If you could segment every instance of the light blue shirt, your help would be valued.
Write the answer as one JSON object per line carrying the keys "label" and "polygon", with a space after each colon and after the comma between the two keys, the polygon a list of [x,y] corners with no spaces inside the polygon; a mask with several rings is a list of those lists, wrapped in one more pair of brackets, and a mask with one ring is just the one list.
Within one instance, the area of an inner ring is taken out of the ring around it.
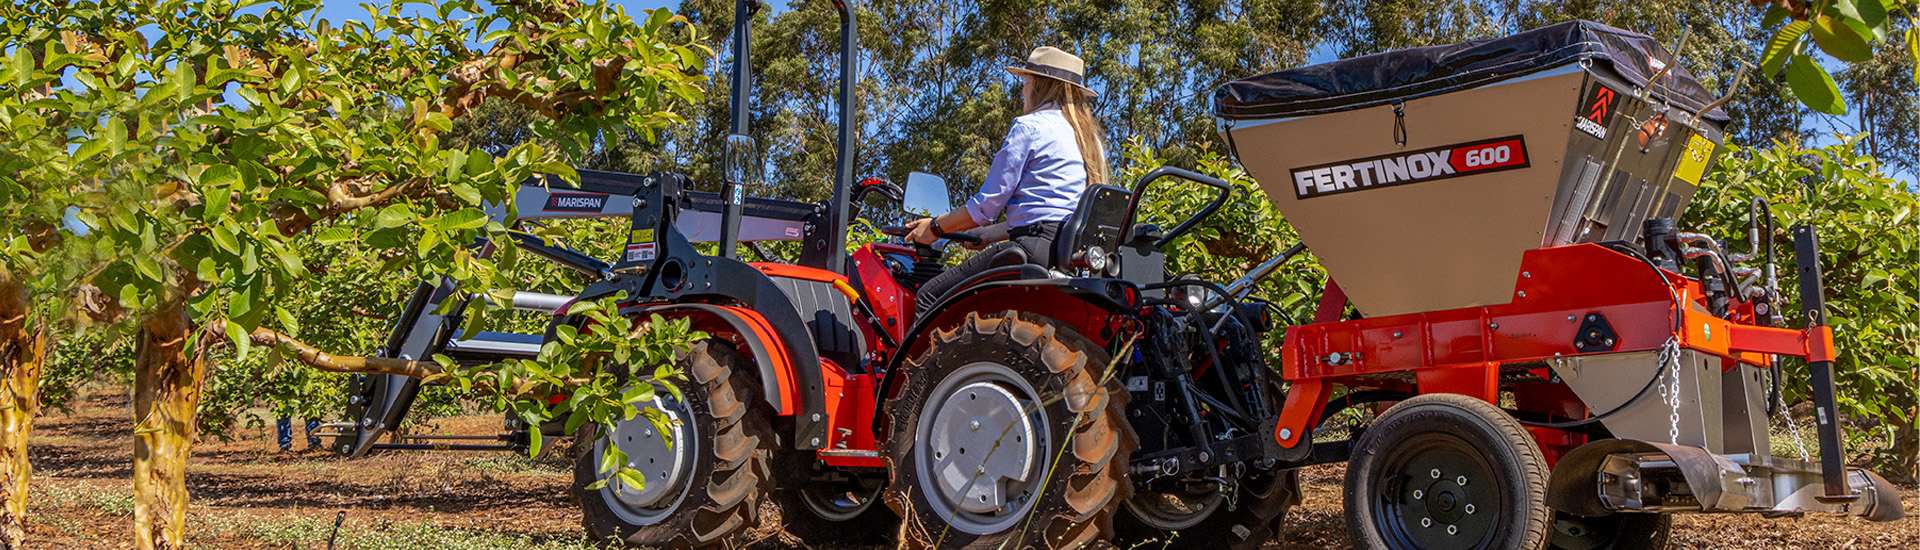
{"label": "light blue shirt", "polygon": [[981,226],[991,225],[1004,211],[1011,227],[1020,227],[1040,222],[1064,221],[1073,213],[1087,184],[1087,172],[1071,126],[1058,108],[1043,108],[1015,119],[1002,147],[996,154],[981,191],[965,202],[965,208],[975,223]]}

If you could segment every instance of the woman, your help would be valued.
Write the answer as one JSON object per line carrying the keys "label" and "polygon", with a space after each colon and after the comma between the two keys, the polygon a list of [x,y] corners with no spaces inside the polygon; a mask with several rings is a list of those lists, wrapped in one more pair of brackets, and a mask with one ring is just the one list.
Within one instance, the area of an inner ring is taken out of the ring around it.
{"label": "woman", "polygon": [[1007,70],[1023,78],[1022,96],[1026,113],[1015,119],[1002,147],[996,154],[982,189],[961,207],[940,216],[910,222],[908,239],[928,245],[948,232],[963,232],[991,224],[1004,213],[1007,219],[1009,241],[993,244],[977,255],[925,283],[920,289],[917,307],[922,314],[955,285],[991,267],[996,254],[1012,246],[1022,247],[1031,263],[1051,266],[1053,244],[1063,222],[1071,216],[1088,184],[1103,184],[1107,177],[1101,126],[1091,113],[1089,101],[1095,94],[1084,85],[1084,61],[1052,46],[1034,49],[1025,63]]}

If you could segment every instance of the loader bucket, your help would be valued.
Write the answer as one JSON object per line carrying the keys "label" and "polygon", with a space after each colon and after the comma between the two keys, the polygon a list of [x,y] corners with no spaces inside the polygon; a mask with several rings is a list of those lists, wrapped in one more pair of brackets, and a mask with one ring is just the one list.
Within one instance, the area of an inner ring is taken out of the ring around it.
{"label": "loader bucket", "polygon": [[1216,91],[1214,108],[1223,138],[1363,315],[1370,317],[1510,303],[1523,251],[1584,242],[1634,241],[1648,217],[1679,218],[1723,139],[1724,113],[1711,106],[1715,99],[1651,37],[1578,20],[1498,39],[1390,52],[1267,74],[1227,83]]}

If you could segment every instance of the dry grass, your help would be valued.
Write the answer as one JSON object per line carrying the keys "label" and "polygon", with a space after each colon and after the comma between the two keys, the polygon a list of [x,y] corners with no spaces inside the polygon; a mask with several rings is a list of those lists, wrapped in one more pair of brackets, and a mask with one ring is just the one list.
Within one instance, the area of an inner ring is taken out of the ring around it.
{"label": "dry grass", "polygon": [[[579,513],[566,494],[570,474],[563,460],[494,453],[415,452],[386,454],[349,462],[323,453],[277,454],[268,429],[235,441],[206,443],[197,448],[188,481],[193,500],[190,519],[190,543],[200,549],[325,549],[338,513],[346,514],[334,548],[344,550],[591,549],[578,526]],[[130,549],[124,535],[131,522],[131,424],[122,396],[98,395],[77,405],[73,414],[42,417],[31,452],[36,472],[30,506],[28,547],[36,549]],[[1920,548],[1920,514],[1912,487],[1901,490],[1908,520],[1883,524],[1826,515],[1770,520],[1748,515],[1683,516],[1676,521],[1675,549]],[[1348,548],[1341,502],[1344,466],[1330,465],[1304,470],[1305,504],[1289,513],[1286,533],[1267,546],[1269,550]],[[487,434],[499,428],[499,416],[477,415],[444,420],[423,430],[446,434]],[[798,549],[797,541],[770,528],[757,532],[751,549]],[[870,550],[836,545],[811,550]],[[778,525],[777,513],[767,513],[770,523]]]}

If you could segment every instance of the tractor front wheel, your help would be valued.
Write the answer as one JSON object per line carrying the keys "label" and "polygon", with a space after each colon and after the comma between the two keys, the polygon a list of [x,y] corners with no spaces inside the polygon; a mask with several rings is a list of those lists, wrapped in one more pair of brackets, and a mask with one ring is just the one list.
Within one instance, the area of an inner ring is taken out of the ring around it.
{"label": "tractor front wheel", "polygon": [[1010,312],[991,317],[969,316],[960,327],[935,334],[931,347],[902,368],[906,381],[889,405],[891,431],[885,453],[892,479],[884,496],[904,520],[903,548],[946,548],[1067,550],[1110,538],[1111,516],[1130,491],[1124,468],[1138,442],[1123,415],[1128,395],[1107,373],[1109,354],[1071,328],[1044,317]]}
{"label": "tractor front wheel", "polygon": [[[767,410],[761,404],[758,381],[742,356],[731,347],[709,339],[696,344],[676,362],[687,379],[650,383],[675,385],[686,399],[678,400],[663,388],[655,392],[656,399],[638,406],[656,409],[670,420],[670,428],[662,431],[642,415],[618,422],[608,437],[600,437],[598,425],[584,425],[575,437],[573,492],[583,509],[583,524],[590,537],[646,547],[679,550],[735,547],[749,529],[758,525],[758,511],[770,484],[767,447],[774,441]],[[616,471],[602,466],[606,445],[614,445],[628,456],[626,466],[642,472],[645,485],[634,488],[615,478],[598,488],[588,488]]]}
{"label": "tractor front wheel", "polygon": [[1533,550],[1546,546],[1554,515],[1545,504],[1547,468],[1543,455],[1524,427],[1505,412],[1484,401],[1457,394],[1427,394],[1407,399],[1387,410],[1366,431],[1353,450],[1345,482],[1346,519],[1354,545],[1359,548]]}

